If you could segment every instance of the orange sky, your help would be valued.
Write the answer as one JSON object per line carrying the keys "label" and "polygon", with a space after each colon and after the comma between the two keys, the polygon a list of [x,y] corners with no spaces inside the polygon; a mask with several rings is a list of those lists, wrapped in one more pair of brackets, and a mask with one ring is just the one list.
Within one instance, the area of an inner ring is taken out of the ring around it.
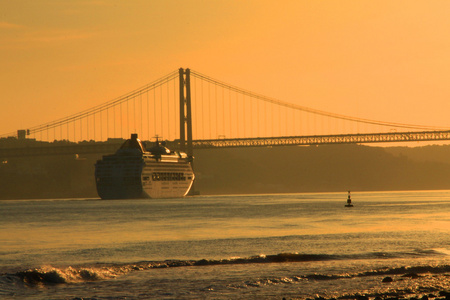
{"label": "orange sky", "polygon": [[236,86],[275,98],[320,110],[363,118],[394,122],[450,127],[450,17],[450,2],[442,0],[375,1],[283,0],[278,1],[250,0],[185,1],[169,0],[159,1],[79,0],[65,1],[43,0],[0,1],[0,134],[27,128],[70,115],[110,100],[146,84],[181,67],[189,68]]}

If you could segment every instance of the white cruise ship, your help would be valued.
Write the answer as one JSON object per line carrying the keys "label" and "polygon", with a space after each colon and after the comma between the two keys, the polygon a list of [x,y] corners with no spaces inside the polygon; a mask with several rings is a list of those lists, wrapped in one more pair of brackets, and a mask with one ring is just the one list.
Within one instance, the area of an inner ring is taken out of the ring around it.
{"label": "white cruise ship", "polygon": [[186,153],[171,151],[157,141],[154,146],[147,150],[138,138],[136,134],[132,134],[130,139],[125,142],[115,154],[103,156],[102,160],[98,160],[95,166],[95,176],[98,195],[103,199],[121,199],[144,198],[168,198],[183,197],[188,193],[192,186],[195,176],[191,166],[190,161]]}

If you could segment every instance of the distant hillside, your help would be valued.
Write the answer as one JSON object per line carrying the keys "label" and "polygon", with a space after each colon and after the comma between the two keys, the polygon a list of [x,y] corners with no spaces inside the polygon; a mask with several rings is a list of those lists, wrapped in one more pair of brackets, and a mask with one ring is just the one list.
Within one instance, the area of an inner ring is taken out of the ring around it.
{"label": "distant hillside", "polygon": [[198,180],[196,188],[205,194],[226,193],[320,192],[354,190],[406,190],[429,189],[450,189],[450,146],[432,146],[424,149],[408,148],[396,149],[355,145],[325,145],[327,146],[255,148],[238,148],[207,150],[196,151],[195,166]]}
{"label": "distant hillside", "polygon": [[[353,191],[399,190],[450,189],[450,146],[431,146],[411,148],[403,147],[382,148],[357,145],[325,145],[304,147],[290,146],[267,148],[239,148],[196,150],[194,166],[196,178],[195,188],[202,194],[271,193]],[[72,156],[40,157],[10,160],[6,163],[0,164],[0,199],[97,197],[94,179],[94,163],[101,155],[92,155],[80,158]]]}
{"label": "distant hillside", "polygon": [[385,148],[387,152],[399,156],[405,156],[409,158],[414,161],[423,162],[429,162],[450,163],[450,145],[431,145],[433,146],[412,147],[414,148],[408,147],[393,147]]}

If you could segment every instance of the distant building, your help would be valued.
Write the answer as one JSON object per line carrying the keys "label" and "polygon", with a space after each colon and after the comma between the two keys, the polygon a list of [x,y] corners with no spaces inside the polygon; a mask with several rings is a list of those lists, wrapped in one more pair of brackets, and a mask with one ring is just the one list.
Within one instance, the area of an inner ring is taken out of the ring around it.
{"label": "distant building", "polygon": [[18,129],[17,134],[18,139],[26,139],[26,136],[30,134],[30,131],[28,130],[19,130]]}

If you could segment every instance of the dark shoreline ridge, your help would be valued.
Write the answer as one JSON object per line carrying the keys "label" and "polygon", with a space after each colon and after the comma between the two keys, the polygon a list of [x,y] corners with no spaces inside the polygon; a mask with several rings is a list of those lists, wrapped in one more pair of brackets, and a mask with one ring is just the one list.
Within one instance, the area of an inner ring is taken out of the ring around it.
{"label": "dark shoreline ridge", "polygon": [[[324,145],[300,147],[294,146],[206,149],[197,149],[194,154],[195,190],[203,195],[326,192],[369,191],[418,190],[446,190],[450,188],[450,145],[409,148],[405,147],[390,147],[386,148],[360,145]],[[27,157],[6,159],[7,163],[0,163],[0,199],[98,198],[95,185],[94,172],[94,164],[103,154],[77,156],[73,155]]]}

